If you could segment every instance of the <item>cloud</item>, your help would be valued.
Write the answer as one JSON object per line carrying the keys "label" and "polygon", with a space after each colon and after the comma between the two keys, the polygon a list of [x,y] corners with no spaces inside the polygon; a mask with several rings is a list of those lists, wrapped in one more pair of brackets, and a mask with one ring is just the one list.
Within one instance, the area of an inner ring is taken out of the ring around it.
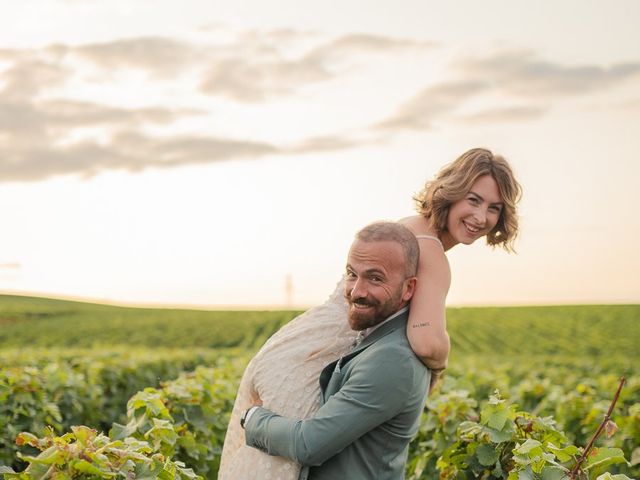
{"label": "cloud", "polygon": [[347,65],[360,55],[365,54],[381,55],[402,50],[410,50],[432,48],[435,44],[428,42],[421,42],[364,34],[345,35],[312,47],[292,59],[282,52],[282,45],[277,44],[281,39],[297,38],[295,32],[285,31],[275,35],[267,34],[266,38],[254,32],[244,37],[254,43],[253,55],[226,52],[222,58],[214,59],[201,84],[201,91],[213,95],[224,95],[238,101],[247,102],[260,102],[274,96],[291,95],[304,86],[333,79],[342,74]]}
{"label": "cloud", "polygon": [[540,106],[513,106],[515,107],[496,108],[484,110],[471,114],[463,115],[458,118],[467,123],[484,123],[523,121],[530,120],[538,118],[546,113],[547,108]]}
{"label": "cloud", "polygon": [[3,81],[3,87],[0,94],[4,98],[20,99],[36,97],[44,88],[51,88],[63,84],[70,74],[68,70],[61,66],[45,58],[34,58],[34,56],[28,54],[16,60],[7,71],[3,73],[2,77]]}
{"label": "cloud", "polygon": [[54,48],[62,49],[71,54],[75,54],[98,65],[107,70],[120,69],[139,69],[163,77],[174,77],[179,75],[185,67],[190,68],[196,65],[201,60],[199,48],[186,42],[164,37],[138,37],[72,47],[59,46]]}
{"label": "cloud", "polygon": [[20,133],[31,135],[38,131],[50,129],[85,127],[96,126],[131,127],[150,123],[161,124],[170,123],[187,114],[192,115],[202,113],[197,110],[191,109],[172,109],[157,107],[143,107],[136,109],[128,109],[75,100],[55,99],[38,102],[4,100],[0,95],[0,130],[7,132]]}
{"label": "cloud", "polygon": [[[0,144],[3,154],[0,164],[0,181],[32,181],[44,179],[54,175],[72,173],[85,174],[105,170],[109,164],[114,168],[127,168],[122,162],[135,159],[123,154],[117,146],[110,145],[110,137],[117,131],[136,131],[150,125],[166,125],[186,115],[185,111],[155,107],[126,109],[79,101],[62,99],[38,102],[2,100],[0,96]],[[187,114],[198,113],[188,109]]]}
{"label": "cloud", "polygon": [[309,57],[317,57],[323,59],[328,59],[334,57],[343,57],[347,55],[356,55],[364,53],[368,53],[379,54],[387,52],[391,53],[404,50],[421,50],[434,48],[438,45],[434,42],[419,41],[367,34],[347,34],[318,46],[311,50],[307,55]]}
{"label": "cloud", "polygon": [[149,123],[168,124],[186,115],[198,114],[203,112],[193,109],[172,109],[157,107],[143,107],[136,109],[125,109],[81,101],[60,99],[41,103],[40,107],[49,125],[74,127],[92,125],[102,125],[106,124],[122,126],[131,126]]}
{"label": "cloud", "polygon": [[0,50],[0,58],[19,60],[9,76],[6,92],[24,97],[38,92],[42,86],[52,86],[53,82],[60,83],[73,75],[74,68],[60,66],[75,61],[88,62],[109,75],[130,71],[142,71],[156,78],[168,80],[192,73],[199,77],[200,92],[212,96],[223,96],[239,102],[261,102],[274,97],[294,94],[302,87],[337,78],[365,55],[382,56],[402,51],[420,51],[435,47],[433,43],[366,34],[350,34],[327,40],[319,40],[312,34],[291,29],[242,31],[228,40],[205,44],[201,44],[160,36],[138,37],[80,45],[55,44],[38,50]]}
{"label": "cloud", "polygon": [[[147,132],[160,125],[169,127],[187,117],[215,112],[180,106],[180,102],[198,95],[226,97],[245,103],[263,102],[275,96],[292,95],[305,86],[337,79],[357,62],[366,62],[370,55],[381,56],[403,51],[423,50],[434,46],[430,43],[363,34],[352,34],[323,40],[317,34],[290,29],[266,31],[255,30],[223,35],[224,39],[205,44],[159,36],[125,38],[104,42],[75,45],[56,44],[34,49],[0,49],[0,56],[5,68],[0,74],[0,147],[4,151],[0,166],[0,181],[36,181],[59,175],[73,174],[88,177],[107,170],[137,171],[149,168],[163,168],[241,159],[253,159],[276,154],[287,155],[344,150],[369,142],[340,133],[293,140],[290,145],[278,146],[250,139],[192,133],[150,136]],[[150,76],[149,89],[160,88],[178,92],[161,105],[142,105],[135,107],[101,103],[98,96],[104,89],[117,92],[104,97],[117,101],[131,96],[129,78],[139,79],[140,72]],[[74,99],[75,92],[84,90],[94,93]],[[183,78],[190,78],[190,84],[182,83]]]}
{"label": "cloud", "polygon": [[280,60],[276,61],[258,61],[248,62],[247,59],[234,57],[216,61],[205,75],[200,87],[202,92],[211,95],[218,95],[225,96],[240,102],[262,102],[273,96],[280,96],[293,94],[299,87],[330,79],[333,75],[322,63],[312,59],[304,58],[293,61]]}
{"label": "cloud", "polygon": [[[568,66],[541,59],[531,52],[508,51],[478,58],[468,58],[454,62],[450,68],[451,76],[447,81],[427,87],[403,103],[394,114],[371,126],[372,131],[392,132],[433,129],[438,121],[448,120],[468,123],[491,122],[524,121],[541,117],[550,109],[551,100],[560,101],[568,97],[609,89],[635,76],[640,76],[640,63],[621,63],[606,67],[594,65]],[[478,109],[477,102],[486,104],[497,103],[495,107]]]}
{"label": "cloud", "polygon": [[[447,122],[473,123],[523,121],[543,116],[550,106],[566,97],[606,90],[640,74],[640,63],[621,63],[605,67],[596,65],[571,66],[542,59],[530,52],[501,52],[473,58],[458,59],[449,66],[446,80],[424,86],[378,122],[320,136],[312,135],[281,145],[250,138],[230,138],[223,134],[204,135],[188,130],[190,122],[180,123],[182,134],[160,134],[158,126],[169,132],[173,125],[198,115],[225,115],[225,110],[214,111],[212,95],[243,103],[233,114],[251,114],[258,104],[280,96],[293,95],[321,82],[334,82],[333,87],[340,87],[338,81],[355,68],[366,68],[367,62],[384,60],[406,52],[423,52],[434,47],[433,43],[355,33],[322,40],[315,33],[285,30],[240,32],[224,40],[203,44],[163,37],[142,37],[79,45],[52,45],[38,49],[1,49],[0,96],[0,181],[36,181],[57,175],[72,174],[88,177],[109,170],[133,171],[245,159],[257,159],[273,155],[297,155],[346,150],[383,141],[399,132],[432,130]],[[106,103],[129,98],[159,98],[160,104],[140,104],[134,107]],[[151,81],[143,81],[141,96],[127,88],[140,88],[139,71],[153,77]],[[147,97],[143,93],[158,87]],[[85,96],[73,97],[78,90]]]}
{"label": "cloud", "polygon": [[167,167],[180,165],[246,158],[256,158],[271,154],[278,153],[279,149],[273,145],[267,143],[200,136],[177,136],[159,139],[135,133],[122,133],[115,137],[113,142],[116,147],[123,150],[136,153],[140,167],[153,166],[163,166]]}
{"label": "cloud", "polygon": [[84,141],[62,146],[54,146],[48,145],[44,147],[29,146],[9,152],[0,164],[0,179],[6,181],[36,181],[58,175],[73,174],[88,177],[106,171],[113,170],[138,171],[149,168],[164,168],[249,158],[257,158],[279,152],[278,148],[266,143],[196,136],[153,137],[137,133],[119,133],[103,144],[93,141]]}
{"label": "cloud", "polygon": [[640,74],[640,63],[621,63],[606,67],[594,65],[568,66],[538,58],[534,53],[511,51],[498,53],[484,58],[468,59],[458,62],[457,66],[462,74],[474,78],[485,78],[498,90],[521,97],[535,97],[554,98],[587,93],[608,88],[639,74]]}
{"label": "cloud", "polygon": [[488,88],[484,82],[466,81],[455,81],[448,83],[443,83],[428,87],[411,98],[401,105],[395,114],[373,126],[375,130],[391,131],[396,130],[427,130],[433,128],[435,122],[444,118],[465,103],[467,99],[477,95]]}
{"label": "cloud", "polygon": [[284,149],[284,152],[291,154],[297,154],[318,153],[339,151],[354,148],[372,142],[365,140],[358,140],[341,135],[327,135],[325,136],[319,136],[306,139],[288,148]]}
{"label": "cloud", "polygon": [[0,59],[23,59],[11,74],[9,90],[22,96],[29,95],[42,85],[51,86],[54,80],[58,83],[72,75],[72,69],[59,67],[65,61],[80,60],[92,64],[110,74],[138,70],[158,78],[169,79],[194,71],[200,78],[200,91],[208,95],[227,97],[239,102],[260,102],[275,96],[291,95],[304,86],[332,79],[342,74],[346,65],[351,65],[364,54],[383,55],[404,50],[422,50],[435,47],[433,43],[365,34],[351,34],[324,41],[314,40],[309,47],[311,34],[290,29],[267,31],[251,31],[241,32],[229,40],[206,44],[199,44],[161,36],[137,37],[80,45],[55,44],[38,50],[0,50]]}

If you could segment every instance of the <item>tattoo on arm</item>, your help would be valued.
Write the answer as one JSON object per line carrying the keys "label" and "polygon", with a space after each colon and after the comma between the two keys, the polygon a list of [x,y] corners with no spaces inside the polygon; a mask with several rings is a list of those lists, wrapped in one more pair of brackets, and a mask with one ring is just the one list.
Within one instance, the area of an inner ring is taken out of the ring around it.
{"label": "tattoo on arm", "polygon": [[413,328],[427,327],[430,326],[430,322],[425,322],[421,323],[412,325],[412,329]]}

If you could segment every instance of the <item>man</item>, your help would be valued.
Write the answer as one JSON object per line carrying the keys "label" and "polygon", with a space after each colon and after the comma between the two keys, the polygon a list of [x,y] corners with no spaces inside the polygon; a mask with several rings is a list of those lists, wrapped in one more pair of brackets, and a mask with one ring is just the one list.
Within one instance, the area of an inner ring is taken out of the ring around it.
{"label": "man", "polygon": [[345,296],[348,302],[348,321],[351,328],[364,334],[364,339],[353,351],[324,368],[320,377],[323,404],[312,419],[302,420],[281,417],[261,407],[254,407],[245,414],[246,443],[269,454],[287,457],[303,465],[300,478],[318,480],[399,479],[403,477],[409,442],[417,431],[429,383],[429,372],[411,350],[405,333],[409,302],[415,289],[419,247],[412,233],[400,224],[381,222],[367,226],[358,233],[349,253],[346,271]]}

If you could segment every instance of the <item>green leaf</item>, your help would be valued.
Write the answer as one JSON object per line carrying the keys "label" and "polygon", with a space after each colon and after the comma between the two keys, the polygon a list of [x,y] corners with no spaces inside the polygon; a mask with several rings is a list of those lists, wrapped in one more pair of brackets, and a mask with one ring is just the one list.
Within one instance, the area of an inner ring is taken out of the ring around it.
{"label": "green leaf", "polygon": [[527,469],[518,472],[518,480],[535,480],[535,477],[533,472],[530,467],[525,468]]}
{"label": "green leaf", "polygon": [[591,452],[587,459],[587,464],[584,470],[589,470],[598,467],[602,467],[614,464],[623,463],[627,463],[622,450],[617,448],[597,448]]}
{"label": "green leaf", "polygon": [[185,420],[201,431],[206,431],[209,426],[209,424],[203,413],[202,409],[199,405],[197,406],[192,406],[184,407],[183,409]]}
{"label": "green leaf", "polygon": [[160,480],[175,480],[175,476],[174,472],[172,472],[166,469],[167,468],[162,468],[159,473],[157,478]]}
{"label": "green leaf", "polygon": [[172,445],[174,444],[178,437],[177,433],[175,431],[174,424],[169,421],[153,418],[153,426],[145,435],[146,438],[153,436],[153,437],[158,438],[162,438],[163,441]]}
{"label": "green leaf", "polygon": [[495,464],[499,458],[499,454],[496,448],[489,445],[480,445],[475,452],[478,459],[481,465],[486,466],[490,466]]}
{"label": "green leaf", "polygon": [[97,431],[85,426],[72,426],[71,429],[75,436],[78,443],[83,446],[87,446],[89,443],[95,439],[97,435]]}
{"label": "green leaf", "polygon": [[542,469],[541,476],[541,480],[566,480],[568,477],[567,471],[561,467],[551,466],[546,466]]}
{"label": "green leaf", "polygon": [[509,441],[512,439],[514,433],[512,429],[498,430],[488,427],[484,427],[483,432],[487,433],[491,441],[492,442],[497,444]]}
{"label": "green leaf", "polygon": [[531,439],[527,439],[523,444],[519,446],[514,449],[517,453],[523,454],[527,454],[528,453],[533,449],[541,446],[541,442]]}
{"label": "green leaf", "polygon": [[64,460],[64,451],[59,450],[55,447],[50,447],[44,451],[36,457],[23,455],[20,453],[18,453],[18,457],[27,462],[32,463],[44,465],[61,464]]}
{"label": "green leaf", "polygon": [[500,403],[496,405],[488,404],[482,409],[481,414],[481,423],[490,427],[497,430],[501,430],[504,426],[506,421],[507,421],[509,412],[506,407],[504,403]]}
{"label": "green leaf", "polygon": [[570,460],[579,453],[579,449],[575,445],[570,445],[564,448],[557,447],[553,444],[549,443],[547,446],[547,449],[556,455],[560,462],[566,462]]}
{"label": "green leaf", "polygon": [[190,468],[185,468],[182,466],[178,466],[178,470],[182,476],[192,480],[201,479],[202,477],[198,475]]}
{"label": "green leaf", "polygon": [[612,475],[611,473],[607,472],[603,474],[599,476],[598,476],[596,480],[633,480],[633,479],[623,474],[618,474]]}
{"label": "green leaf", "polygon": [[113,472],[106,471],[98,468],[96,466],[85,460],[78,460],[76,461],[70,462],[70,467],[74,470],[79,472],[98,476],[104,478],[111,478],[117,476],[117,474]]}
{"label": "green leaf", "polygon": [[117,440],[121,440],[132,435],[136,432],[136,426],[135,422],[130,422],[126,425],[122,425],[114,422],[111,429],[109,433],[110,438]]}
{"label": "green leaf", "polygon": [[180,437],[177,441],[178,446],[182,447],[190,456],[197,459],[199,456],[198,444],[195,438],[188,431],[187,434]]}

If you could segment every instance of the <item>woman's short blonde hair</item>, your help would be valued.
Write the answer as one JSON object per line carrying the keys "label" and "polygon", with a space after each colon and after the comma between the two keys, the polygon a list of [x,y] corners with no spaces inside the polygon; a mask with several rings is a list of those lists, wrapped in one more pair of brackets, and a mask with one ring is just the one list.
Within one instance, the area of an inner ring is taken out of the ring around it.
{"label": "woman's short blonde hair", "polygon": [[424,189],[417,194],[414,198],[418,212],[431,221],[438,233],[446,231],[449,208],[452,203],[462,199],[467,195],[475,181],[483,175],[491,175],[497,183],[503,206],[498,222],[491,232],[487,233],[487,244],[493,246],[500,246],[508,251],[514,251],[513,246],[518,230],[517,204],[520,199],[522,192],[520,184],[516,181],[510,166],[502,156],[494,155],[491,151],[481,148],[474,148],[464,153],[453,162],[443,167],[433,180],[426,183]]}

